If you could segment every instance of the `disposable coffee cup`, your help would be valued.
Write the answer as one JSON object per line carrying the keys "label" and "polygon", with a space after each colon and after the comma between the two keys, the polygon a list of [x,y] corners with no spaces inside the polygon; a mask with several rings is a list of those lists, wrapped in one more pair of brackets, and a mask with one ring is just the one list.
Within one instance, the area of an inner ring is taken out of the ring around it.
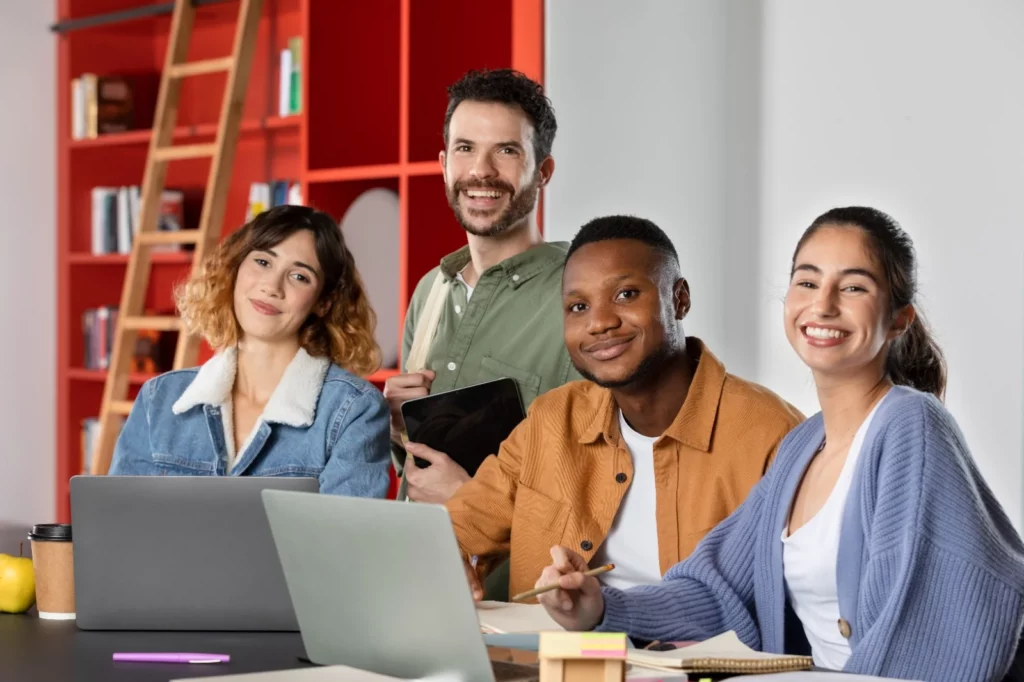
{"label": "disposable coffee cup", "polygon": [[72,620],[76,618],[73,563],[72,527],[67,524],[40,524],[34,526],[28,537],[31,542],[36,594],[36,606],[40,618],[55,620]]}

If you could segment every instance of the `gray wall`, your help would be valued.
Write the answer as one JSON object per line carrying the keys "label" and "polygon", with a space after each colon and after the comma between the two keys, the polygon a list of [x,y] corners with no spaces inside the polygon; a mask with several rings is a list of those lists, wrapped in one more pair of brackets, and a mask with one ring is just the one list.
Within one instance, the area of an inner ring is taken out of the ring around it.
{"label": "gray wall", "polygon": [[3,321],[0,348],[4,369],[0,383],[0,521],[46,522],[54,519],[56,311],[55,178],[55,42],[47,27],[54,17],[54,2],[6,2],[0,13],[0,40],[7,58],[0,60],[0,92],[4,93],[0,116],[0,204],[3,208],[3,256],[0,265],[0,309]]}
{"label": "gray wall", "polygon": [[829,207],[854,203],[874,205],[893,214],[916,240],[924,308],[951,363],[947,404],[960,423],[983,473],[1015,522],[1022,522],[1022,455],[1024,263],[1024,221],[1020,207],[1024,177],[1024,89],[1012,86],[1024,73],[1024,4],[1013,0],[861,0],[635,0],[548,0],[546,82],[561,125],[554,151],[558,170],[546,195],[545,226],[550,239],[568,239],[589,217],[629,211],[655,220],[669,233],[680,252],[695,304],[685,330],[704,338],[733,372],[768,385],[809,414],[819,409],[810,376],[787,344],[780,323],[791,251],[806,224]]}

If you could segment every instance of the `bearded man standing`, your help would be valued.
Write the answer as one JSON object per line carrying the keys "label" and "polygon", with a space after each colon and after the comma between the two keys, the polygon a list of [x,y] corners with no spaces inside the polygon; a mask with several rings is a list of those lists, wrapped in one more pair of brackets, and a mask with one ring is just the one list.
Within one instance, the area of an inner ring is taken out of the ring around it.
{"label": "bearded man standing", "polygon": [[432,289],[443,294],[439,322],[429,344],[424,368],[402,368],[404,373],[387,380],[384,393],[391,407],[391,429],[397,463],[407,462],[403,474],[408,495],[413,501],[443,503],[471,477],[447,455],[418,443],[407,443],[405,451],[431,463],[422,469],[400,454],[402,424],[401,405],[407,400],[504,377],[515,379],[525,408],[540,394],[581,377],[573,366],[563,340],[561,280],[568,243],[543,241],[537,222],[538,197],[551,178],[555,167],[551,152],[557,125],[552,107],[541,86],[522,74],[511,70],[473,71],[448,88],[449,100],[444,123],[444,149],[439,154],[449,204],[467,236],[467,245],[446,257],[417,284],[404,324],[403,363],[409,358],[417,327]]}

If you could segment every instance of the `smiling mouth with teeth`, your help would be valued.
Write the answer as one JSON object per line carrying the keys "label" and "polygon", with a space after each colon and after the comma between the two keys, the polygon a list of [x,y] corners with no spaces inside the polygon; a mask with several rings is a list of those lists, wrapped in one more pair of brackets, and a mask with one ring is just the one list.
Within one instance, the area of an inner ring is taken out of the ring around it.
{"label": "smiling mouth with teeth", "polygon": [[464,191],[469,198],[500,198],[504,194],[500,191],[494,190],[477,190],[469,189]]}
{"label": "smiling mouth with teeth", "polygon": [[830,329],[818,327],[805,326],[804,331],[807,336],[818,339],[838,339],[846,337],[851,333],[835,329]]}

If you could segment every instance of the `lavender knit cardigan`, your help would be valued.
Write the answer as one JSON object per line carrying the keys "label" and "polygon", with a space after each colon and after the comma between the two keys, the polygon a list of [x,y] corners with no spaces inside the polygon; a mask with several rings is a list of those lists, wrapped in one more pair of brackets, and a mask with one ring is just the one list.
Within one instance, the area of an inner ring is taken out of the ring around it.
{"label": "lavender knit cardigan", "polygon": [[[1024,545],[976,468],[955,421],[937,399],[909,388],[895,387],[877,411],[865,439],[843,514],[836,576],[840,615],[850,626],[851,655],[844,672],[931,681],[996,681],[1006,677],[1014,661],[1024,619]],[[733,629],[749,647],[778,654],[787,651],[784,639],[786,603],[781,536],[794,494],[804,471],[825,437],[820,413],[794,429],[782,443],[774,464],[740,507],[707,535],[689,558],[670,569],[660,584],[625,591],[604,587],[605,611],[599,630],[627,632],[632,637],[661,641],[702,639]]]}

